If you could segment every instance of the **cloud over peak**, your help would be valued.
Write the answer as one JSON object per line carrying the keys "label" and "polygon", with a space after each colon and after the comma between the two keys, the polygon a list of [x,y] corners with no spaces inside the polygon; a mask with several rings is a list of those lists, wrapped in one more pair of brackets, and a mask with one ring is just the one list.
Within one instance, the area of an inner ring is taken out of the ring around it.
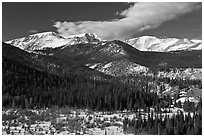
{"label": "cloud over peak", "polygon": [[185,2],[177,2],[179,3],[171,2],[152,2],[154,3],[149,2],[146,2],[142,3],[136,3],[127,9],[118,13],[124,18],[120,19],[116,19],[109,21],[90,21],[70,22],[66,21],[62,22],[58,21],[53,24],[55,25],[53,25],[62,36],[66,37],[70,35],[78,34],[83,33],[95,33],[100,37],[107,40],[119,39],[122,40],[132,37],[133,35],[137,33],[148,29],[152,29],[157,27],[163,23],[170,20],[175,19],[184,14],[200,8],[201,8],[201,4],[190,2],[189,3]]}

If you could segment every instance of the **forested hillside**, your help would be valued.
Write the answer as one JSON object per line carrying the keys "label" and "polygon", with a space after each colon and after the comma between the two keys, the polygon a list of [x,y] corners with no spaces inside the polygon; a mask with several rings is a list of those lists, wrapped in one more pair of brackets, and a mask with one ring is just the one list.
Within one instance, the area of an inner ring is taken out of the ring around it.
{"label": "forested hillside", "polygon": [[92,80],[82,75],[77,75],[73,73],[70,73],[62,77],[45,72],[36,70],[20,64],[12,60],[3,57],[3,106],[6,107],[10,106],[17,107],[28,107],[32,108],[37,107],[49,107],[53,105],[57,105],[60,107],[66,105],[72,107],[83,107],[100,110],[117,110],[137,108],[142,108],[145,106],[149,107],[158,103],[158,96],[154,93],[149,93],[145,92],[141,87],[132,87],[128,85],[123,84],[116,79],[110,80],[108,82],[97,80]]}

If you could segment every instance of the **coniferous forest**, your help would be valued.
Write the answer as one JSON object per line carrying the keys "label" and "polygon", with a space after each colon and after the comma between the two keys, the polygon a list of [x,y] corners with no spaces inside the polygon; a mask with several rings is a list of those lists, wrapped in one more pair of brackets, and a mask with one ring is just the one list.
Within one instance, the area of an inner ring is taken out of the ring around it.
{"label": "coniferous forest", "polygon": [[[170,135],[201,135],[202,133],[202,113],[201,111],[198,113],[194,113],[193,117],[191,117],[190,113],[189,113],[185,115],[181,112],[178,114],[174,115],[171,117],[165,115],[163,119],[161,116],[163,114],[157,114],[157,112],[155,116],[153,116],[153,113],[149,113],[148,118],[149,119],[142,119],[141,115],[139,113],[138,115],[138,119],[136,120],[131,120],[125,119],[124,122],[124,131],[127,132],[132,132],[135,134],[139,134],[146,133],[144,134],[163,135],[163,134]],[[128,128],[127,126],[128,124]]]}
{"label": "coniferous forest", "polygon": [[[202,101],[199,102],[197,106],[189,102],[184,102],[184,110],[188,112],[188,115],[184,115],[181,111],[180,113],[171,117],[166,115],[160,111],[161,109],[171,105],[172,101],[168,97],[164,98],[159,98],[157,94],[152,92],[149,92],[148,87],[145,81],[137,85],[131,86],[126,83],[122,83],[119,79],[114,78],[104,81],[88,78],[85,76],[74,73],[68,73],[63,76],[54,75],[28,67],[10,59],[3,58],[3,67],[2,101],[3,107],[24,108],[49,108],[53,106],[63,107],[67,106],[77,108],[87,108],[92,110],[107,111],[116,111],[129,110],[138,114],[138,118],[133,120],[125,119],[123,122],[124,126],[123,127],[125,132],[131,132],[135,134],[142,134],[143,132],[146,134],[168,134],[172,135],[185,134],[202,134]],[[142,109],[149,114],[147,119],[142,118],[142,113],[140,113],[140,109]],[[167,79],[160,79],[160,81],[168,81],[172,84],[180,83],[178,82],[170,81]],[[149,109],[150,107],[154,108],[154,114]],[[190,112],[194,113],[193,117],[190,116]],[[165,118],[161,118],[163,114]],[[178,108],[179,104],[177,104]]]}
{"label": "coniferous forest", "polygon": [[159,103],[159,99],[156,93],[152,93],[144,92],[145,89],[138,87],[131,87],[126,84],[122,84],[119,80],[115,79],[107,81],[101,81],[87,78],[81,75],[78,75],[73,73],[64,75],[65,76],[59,76],[36,70],[20,64],[14,61],[4,58],[3,61],[3,106],[7,107],[9,106],[27,108],[32,108],[37,107],[41,108],[46,107],[50,107],[56,105],[60,107],[67,106],[82,108],[82,107],[99,110],[112,110],[135,109],[154,106]]}

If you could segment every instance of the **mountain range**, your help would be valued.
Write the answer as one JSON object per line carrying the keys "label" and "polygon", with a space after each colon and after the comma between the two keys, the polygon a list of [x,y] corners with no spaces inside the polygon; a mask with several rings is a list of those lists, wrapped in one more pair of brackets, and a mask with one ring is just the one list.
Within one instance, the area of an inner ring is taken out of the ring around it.
{"label": "mountain range", "polygon": [[179,39],[173,38],[161,39],[150,36],[144,36],[123,41],[117,40],[108,41],[98,38],[96,34],[84,33],[85,34],[73,35],[65,38],[53,32],[45,32],[43,33],[33,34],[26,37],[14,39],[3,43],[3,57],[14,60],[18,59],[22,63],[26,63],[34,68],[45,71],[51,72],[57,74],[61,74],[69,72],[85,73],[90,76],[94,74],[101,75],[103,74],[111,76],[124,76],[131,75],[146,74],[152,70],[164,68],[171,68],[179,70],[183,73],[187,68],[192,68],[200,74],[202,66],[202,50],[201,41],[197,40]]}
{"label": "mountain range", "polygon": [[[5,42],[7,43],[20,48],[27,51],[38,50],[46,48],[54,48],[66,45],[73,45],[81,43],[103,43],[107,40],[103,40],[96,35],[97,34],[85,33],[76,35],[72,35],[66,38],[63,37],[59,35],[54,32],[42,32],[44,33],[39,33],[30,35],[26,37],[19,38],[8,41]],[[133,38],[125,40],[124,42],[139,50],[144,51],[152,51],[165,52],[181,50],[201,50],[202,48],[202,41],[200,40],[190,40],[186,38],[182,39],[174,38],[159,38],[152,36],[140,36],[142,37]]]}

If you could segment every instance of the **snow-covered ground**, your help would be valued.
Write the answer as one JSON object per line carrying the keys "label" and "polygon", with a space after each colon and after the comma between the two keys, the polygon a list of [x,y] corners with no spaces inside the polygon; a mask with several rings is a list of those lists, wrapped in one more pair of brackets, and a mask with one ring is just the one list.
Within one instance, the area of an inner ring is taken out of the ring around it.
{"label": "snow-covered ground", "polygon": [[196,79],[201,80],[202,78],[202,68],[178,68],[176,69],[170,69],[170,71],[166,72],[168,71],[158,71],[157,77],[167,77],[171,79],[181,78],[182,79],[189,79],[194,80]]}
{"label": "snow-covered ground", "polygon": [[[2,124],[3,122],[2,131],[3,135],[7,134],[22,135],[46,135],[44,134],[51,135],[107,135],[121,135],[128,134],[123,132],[123,121],[125,118],[130,120],[137,119],[137,114],[133,112],[127,111],[105,112],[101,112],[78,109],[65,111],[61,111],[55,110],[57,111],[43,110],[32,110],[24,111],[25,115],[19,110],[7,109],[9,110],[3,110],[3,114],[15,114],[15,116],[20,117],[19,115],[25,116],[27,117],[27,122],[23,123],[20,118],[15,118],[11,120],[5,120],[3,116]],[[186,114],[183,109],[174,107],[175,108],[169,108],[170,111],[167,113],[162,113],[162,118],[166,115],[171,116],[175,115],[181,111]],[[35,121],[29,119],[32,115],[36,114],[40,116],[46,113],[50,115],[45,117],[50,119],[46,120],[41,120],[37,119],[37,117]],[[141,109],[142,118],[148,119],[148,113],[146,113]],[[150,108],[151,111],[154,111],[154,108]],[[26,116],[26,115],[27,111],[30,113]],[[31,115],[30,112],[34,112]],[[155,112],[154,114],[153,119],[155,116]]]}

